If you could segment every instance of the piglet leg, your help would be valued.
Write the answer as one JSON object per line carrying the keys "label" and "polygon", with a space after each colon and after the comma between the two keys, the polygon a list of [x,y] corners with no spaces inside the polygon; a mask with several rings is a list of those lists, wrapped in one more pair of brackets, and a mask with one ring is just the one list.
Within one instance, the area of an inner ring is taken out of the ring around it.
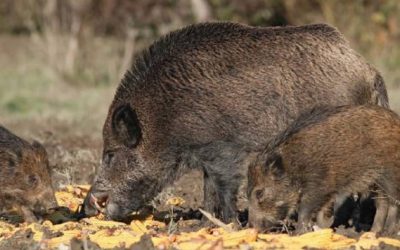
{"label": "piglet leg", "polygon": [[[301,199],[298,210],[298,219],[296,229],[296,234],[300,234],[308,232],[312,230],[313,223],[312,222],[313,215],[316,211],[320,211],[326,208],[322,209],[325,205],[329,204],[333,199],[327,195],[323,195],[323,191],[316,193],[321,195],[315,195],[315,193],[310,191],[305,191],[306,195],[304,195]],[[327,205],[330,206],[332,205]]]}
{"label": "piglet leg", "polygon": [[300,204],[298,214],[298,219],[295,234],[299,235],[310,231],[312,230],[312,210],[310,206],[305,204]]}
{"label": "piglet leg", "polygon": [[24,206],[22,206],[21,209],[21,211],[24,217],[25,222],[31,223],[33,222],[37,222],[37,218],[36,217],[30,209]]}
{"label": "piglet leg", "polygon": [[384,227],[385,227],[385,232],[389,235],[395,234],[397,230],[398,214],[398,207],[396,204],[392,203],[389,205],[388,212]]}
{"label": "piglet leg", "polygon": [[388,213],[388,201],[386,197],[380,192],[377,193],[379,194],[375,198],[376,212],[373,224],[371,230],[373,232],[377,233],[382,231],[384,227],[385,223]]}
{"label": "piglet leg", "polygon": [[330,228],[334,221],[333,206],[333,202],[329,202],[326,206],[324,206],[322,210],[318,212],[317,217],[317,223],[318,227],[323,228]]}

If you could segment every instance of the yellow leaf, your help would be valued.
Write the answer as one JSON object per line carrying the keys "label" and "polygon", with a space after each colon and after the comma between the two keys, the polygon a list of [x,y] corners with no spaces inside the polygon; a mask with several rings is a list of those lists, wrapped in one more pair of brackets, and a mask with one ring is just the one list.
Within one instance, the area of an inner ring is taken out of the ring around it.
{"label": "yellow leaf", "polygon": [[253,242],[257,240],[257,231],[254,229],[245,229],[247,230],[243,230],[226,234],[222,237],[224,243],[224,247],[233,247],[243,243],[248,243]]}
{"label": "yellow leaf", "polygon": [[73,230],[69,231],[64,231],[62,236],[53,238],[49,240],[48,241],[48,246],[51,248],[55,248],[62,244],[69,245],[70,241],[72,238],[80,236],[81,232],[80,230]]}
{"label": "yellow leaf", "polygon": [[147,228],[164,228],[166,227],[165,223],[153,220],[150,220],[146,219],[143,223],[144,227]]}
{"label": "yellow leaf", "polygon": [[112,248],[121,246],[125,246],[127,247],[139,241],[141,236],[132,234],[132,233],[125,230],[119,230],[112,235],[108,235],[110,234],[105,230],[100,230],[94,234],[89,236],[90,240],[91,240],[96,243],[102,248]]}
{"label": "yellow leaf", "polygon": [[144,223],[138,220],[135,220],[131,222],[130,226],[133,232],[137,233],[138,234],[143,234],[148,232],[148,231]]}
{"label": "yellow leaf", "polygon": [[[173,247],[180,249],[198,249],[217,250],[225,248],[234,249],[274,249],[278,248],[287,249],[319,248],[330,249],[337,249],[355,247],[356,249],[376,247],[380,242],[400,248],[400,241],[392,238],[378,238],[372,233],[364,233],[358,241],[336,234],[330,229],[321,230],[304,234],[299,236],[290,236],[286,234],[259,234],[253,229],[246,229],[232,232],[229,228],[203,228],[197,231],[170,235],[160,232],[159,228],[166,228],[165,223],[155,221],[152,215],[143,220],[133,220],[129,225],[114,221],[106,221],[103,215],[84,219],[80,221],[70,221],[54,225],[54,222],[73,219],[69,217],[71,213],[67,210],[59,210],[48,216],[42,224],[34,223],[30,224],[24,223],[17,227],[13,225],[0,221],[0,241],[5,240],[13,235],[18,230],[31,228],[34,234],[33,238],[47,248],[57,248],[62,244],[68,246],[72,238],[83,239],[87,238],[98,244],[103,248],[127,247],[139,241],[141,236],[146,233],[152,235],[151,240],[158,249],[166,249]],[[87,186],[69,186],[55,195],[61,206],[66,206],[75,209],[83,202],[83,198],[91,187]],[[170,206],[177,206],[183,204],[183,199],[175,197],[167,201]],[[44,231],[49,231],[54,232],[63,232],[61,236],[48,239]]]}
{"label": "yellow leaf", "polygon": [[171,197],[173,198],[169,198],[166,202],[167,205],[172,206],[180,206],[184,204],[185,202],[185,200],[183,198],[179,197]]}
{"label": "yellow leaf", "polygon": [[100,220],[95,217],[90,217],[92,218],[86,218],[81,220],[81,222],[88,223],[86,224],[92,225],[98,227],[126,227],[128,226],[124,223],[115,221],[110,221]]}

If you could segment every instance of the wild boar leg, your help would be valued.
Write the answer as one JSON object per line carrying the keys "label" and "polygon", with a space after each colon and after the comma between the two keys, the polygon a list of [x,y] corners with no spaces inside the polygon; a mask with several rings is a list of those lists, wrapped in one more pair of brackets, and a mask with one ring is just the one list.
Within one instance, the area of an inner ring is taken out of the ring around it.
{"label": "wild boar leg", "polygon": [[376,212],[371,230],[373,232],[380,232],[383,230],[388,213],[388,201],[384,194],[381,193],[383,192],[378,192],[376,197],[375,198]]}
{"label": "wild boar leg", "polygon": [[220,213],[222,212],[218,210],[218,204],[220,203],[218,200],[217,192],[217,188],[215,184],[215,180],[213,180],[205,171],[204,174],[204,190],[203,188],[204,194],[204,209],[209,212],[215,216],[222,214]]}
{"label": "wild boar leg", "polygon": [[236,206],[236,198],[239,186],[239,182],[233,181],[229,177],[211,172],[213,173],[207,173],[204,175],[210,175],[204,179],[204,205],[205,209],[209,209],[209,212],[213,214],[218,218],[225,222],[236,222],[237,209]]}
{"label": "wild boar leg", "polygon": [[202,148],[198,155],[201,161],[205,175],[204,185],[204,204],[206,209],[210,209],[209,213],[214,213],[216,217],[225,222],[237,222],[237,208],[236,206],[237,196],[240,185],[244,180],[244,175],[247,170],[242,166],[247,155],[244,151],[241,146],[231,142],[223,141],[216,141]]}
{"label": "wild boar leg", "polygon": [[[237,209],[236,205],[237,197],[237,193],[239,185],[235,186],[237,187],[233,186],[229,188],[224,191],[223,189],[219,189],[218,196],[219,196],[219,200],[221,200],[222,209],[222,213],[221,217],[223,221],[229,223],[231,222],[236,223],[237,221]],[[229,182],[228,185],[230,184]],[[224,185],[226,184],[221,184]]]}

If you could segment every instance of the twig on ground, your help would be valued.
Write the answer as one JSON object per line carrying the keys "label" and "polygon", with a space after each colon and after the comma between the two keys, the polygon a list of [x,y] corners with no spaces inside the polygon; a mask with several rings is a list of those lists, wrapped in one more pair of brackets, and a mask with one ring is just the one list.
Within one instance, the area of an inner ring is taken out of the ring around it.
{"label": "twig on ground", "polygon": [[233,227],[231,225],[223,223],[223,222],[216,218],[211,214],[209,212],[205,211],[200,208],[199,207],[199,211],[210,221],[217,226],[220,227],[229,232],[235,231]]}

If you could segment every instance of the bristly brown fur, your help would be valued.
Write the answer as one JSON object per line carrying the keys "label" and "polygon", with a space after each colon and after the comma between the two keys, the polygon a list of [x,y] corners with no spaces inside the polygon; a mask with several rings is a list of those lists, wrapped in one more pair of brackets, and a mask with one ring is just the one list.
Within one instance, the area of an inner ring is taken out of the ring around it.
{"label": "bristly brown fur", "polygon": [[[264,229],[282,218],[278,215],[288,216],[288,209],[282,209],[283,205],[299,213],[299,231],[311,223],[312,215],[320,211],[323,207],[339,197],[347,197],[352,194],[361,194],[362,196],[375,195],[377,210],[372,230],[378,232],[385,230],[393,233],[397,226],[397,204],[400,199],[400,190],[398,186],[400,179],[400,117],[392,111],[376,105],[325,107],[307,112],[297,120],[259,155],[249,168],[249,189],[248,194],[250,201],[249,217],[252,225]],[[272,197],[264,195],[264,189],[276,195]]]}
{"label": "bristly brown fur", "polygon": [[5,213],[10,210],[17,208],[23,214],[26,221],[31,221],[36,220],[36,216],[39,216],[46,212],[46,210],[58,206],[54,194],[50,177],[50,170],[48,164],[47,154],[43,146],[37,142],[29,143],[13,134],[8,130],[1,126],[0,128],[0,213]]}
{"label": "bristly brown fur", "polygon": [[[300,26],[264,28],[231,23],[206,23],[188,26],[162,37],[136,58],[131,70],[127,72],[116,92],[103,128],[104,149],[103,164],[98,168],[92,194],[108,198],[107,214],[114,219],[118,219],[133,210],[139,209],[166,185],[172,182],[188,168],[202,168],[205,178],[204,192],[205,198],[204,208],[226,222],[235,216],[236,195],[245,175],[249,151],[259,150],[292,122],[300,113],[317,105],[326,105],[387,104],[386,90],[378,72],[350,48],[349,44],[335,28],[322,24]],[[87,203],[86,210],[90,213],[90,207]]]}

